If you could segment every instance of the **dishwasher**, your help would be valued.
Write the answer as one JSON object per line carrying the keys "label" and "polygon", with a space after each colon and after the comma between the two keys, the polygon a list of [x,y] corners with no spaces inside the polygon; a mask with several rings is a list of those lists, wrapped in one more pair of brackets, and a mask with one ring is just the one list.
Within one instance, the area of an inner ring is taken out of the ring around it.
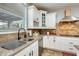
{"label": "dishwasher", "polygon": [[38,40],[39,52],[39,56],[41,56],[43,51],[43,38],[39,39],[41,40]]}

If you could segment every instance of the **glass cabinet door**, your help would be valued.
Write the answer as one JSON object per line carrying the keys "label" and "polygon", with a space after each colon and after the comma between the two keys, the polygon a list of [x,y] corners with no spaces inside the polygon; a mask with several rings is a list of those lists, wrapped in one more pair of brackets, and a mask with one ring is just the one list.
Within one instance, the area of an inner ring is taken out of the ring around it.
{"label": "glass cabinet door", "polygon": [[46,16],[43,12],[42,15],[42,27],[45,27],[46,26],[45,22]]}

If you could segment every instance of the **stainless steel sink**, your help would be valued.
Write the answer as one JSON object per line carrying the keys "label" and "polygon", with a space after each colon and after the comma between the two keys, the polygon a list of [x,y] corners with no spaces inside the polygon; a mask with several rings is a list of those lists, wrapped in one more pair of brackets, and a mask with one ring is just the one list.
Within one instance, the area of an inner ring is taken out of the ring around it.
{"label": "stainless steel sink", "polygon": [[1,47],[8,50],[12,50],[17,48],[21,46],[27,42],[25,42],[17,40],[11,40],[9,41],[2,44],[4,45],[1,45]]}

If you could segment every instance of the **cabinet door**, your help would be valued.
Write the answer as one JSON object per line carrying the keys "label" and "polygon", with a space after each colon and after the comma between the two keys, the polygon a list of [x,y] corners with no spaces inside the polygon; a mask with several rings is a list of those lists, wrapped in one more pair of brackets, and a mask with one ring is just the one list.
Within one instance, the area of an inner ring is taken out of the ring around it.
{"label": "cabinet door", "polygon": [[61,50],[65,45],[61,38],[57,37],[56,36],[55,48],[56,49]]}
{"label": "cabinet door", "polygon": [[38,45],[38,41],[36,41],[32,46],[32,51],[31,49],[32,53],[33,56],[38,56],[38,51],[39,53],[38,49],[39,51]]}
{"label": "cabinet door", "polygon": [[38,48],[39,50],[38,45],[38,41],[35,42],[28,47],[27,51],[27,55],[30,56],[38,56],[38,51],[39,53]]}
{"label": "cabinet door", "polygon": [[45,48],[49,48],[50,45],[48,44],[50,43],[49,40],[49,36],[43,36],[43,47]]}
{"label": "cabinet door", "polygon": [[65,50],[63,49],[67,46],[66,45],[65,41],[63,41],[63,38],[59,37],[56,37],[55,48],[61,50]]}
{"label": "cabinet door", "polygon": [[33,11],[32,7],[28,7],[28,28],[34,27],[33,26],[33,15],[34,11]]}
{"label": "cabinet door", "polygon": [[43,39],[43,47],[52,49],[53,48],[55,47],[55,37],[53,36],[44,36]]}
{"label": "cabinet door", "polygon": [[38,28],[39,26],[39,20],[40,22],[39,15],[39,11],[35,6],[33,16],[33,26]]}
{"label": "cabinet door", "polygon": [[46,27],[46,21],[47,11],[41,10],[40,11],[40,18],[41,24],[40,22],[41,27]]}
{"label": "cabinet door", "polygon": [[46,26],[49,28],[56,28],[56,12],[52,13],[48,13],[46,19]]}
{"label": "cabinet door", "polygon": [[51,49],[55,48],[55,37],[54,36],[50,36],[49,39],[49,48]]}
{"label": "cabinet door", "polygon": [[29,7],[28,8],[28,28],[40,27],[39,26],[39,11],[34,5]]}

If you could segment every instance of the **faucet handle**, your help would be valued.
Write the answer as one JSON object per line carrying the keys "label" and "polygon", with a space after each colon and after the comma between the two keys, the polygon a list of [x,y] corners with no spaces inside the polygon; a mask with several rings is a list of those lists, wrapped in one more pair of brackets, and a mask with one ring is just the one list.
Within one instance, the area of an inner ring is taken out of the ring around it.
{"label": "faucet handle", "polygon": [[18,37],[18,40],[22,39],[20,38],[22,37]]}

